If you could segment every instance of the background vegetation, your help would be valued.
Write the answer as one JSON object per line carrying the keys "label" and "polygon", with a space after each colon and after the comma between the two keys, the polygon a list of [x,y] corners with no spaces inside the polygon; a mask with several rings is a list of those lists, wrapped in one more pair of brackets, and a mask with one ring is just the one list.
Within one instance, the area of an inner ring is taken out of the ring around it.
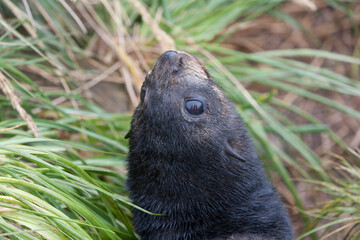
{"label": "background vegetation", "polygon": [[290,213],[298,239],[360,239],[360,183],[359,154],[360,84],[359,80],[360,50],[359,26],[360,5],[357,1],[263,0],[235,1],[225,0],[176,1],[166,0],[145,1],[133,0],[104,0],[52,1],[2,0],[0,4],[0,144],[0,239],[138,239],[131,224],[131,207],[125,187],[127,142],[123,139],[128,129],[132,110],[137,104],[141,83],[157,56],[167,49],[183,50],[195,55],[205,63],[214,78],[223,88],[247,124],[270,177],[279,190]]}

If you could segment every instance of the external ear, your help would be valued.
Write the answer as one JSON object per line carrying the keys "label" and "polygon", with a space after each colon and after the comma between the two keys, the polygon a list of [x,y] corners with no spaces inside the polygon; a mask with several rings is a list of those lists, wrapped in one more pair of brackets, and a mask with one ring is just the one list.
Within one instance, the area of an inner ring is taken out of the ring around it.
{"label": "external ear", "polygon": [[228,141],[227,140],[225,147],[225,153],[230,156],[235,158],[243,162],[245,162],[245,158],[235,151],[235,149],[230,145]]}
{"label": "external ear", "polygon": [[132,133],[130,129],[127,134],[126,134],[124,138],[126,139],[130,138]]}

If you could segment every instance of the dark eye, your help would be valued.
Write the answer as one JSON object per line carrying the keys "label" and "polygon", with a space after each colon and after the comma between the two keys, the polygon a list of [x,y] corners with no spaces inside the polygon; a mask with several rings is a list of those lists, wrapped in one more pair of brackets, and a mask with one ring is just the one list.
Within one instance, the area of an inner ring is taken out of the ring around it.
{"label": "dark eye", "polygon": [[199,115],[203,113],[204,111],[204,106],[202,102],[198,100],[188,100],[185,105],[185,110],[186,108],[187,112],[193,115]]}
{"label": "dark eye", "polygon": [[146,92],[145,88],[141,88],[140,97],[141,102],[143,102],[146,95]]}

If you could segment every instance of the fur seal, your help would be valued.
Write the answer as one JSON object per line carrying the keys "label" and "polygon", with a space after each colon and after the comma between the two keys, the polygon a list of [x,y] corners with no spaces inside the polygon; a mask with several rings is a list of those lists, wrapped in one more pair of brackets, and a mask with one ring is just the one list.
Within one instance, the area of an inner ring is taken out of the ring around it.
{"label": "fur seal", "polygon": [[134,227],[144,240],[196,240],[207,239],[218,240],[222,239],[265,240],[294,240],[293,233],[288,216],[273,186],[268,180],[251,140],[241,119],[230,102],[224,95],[220,87],[212,80],[208,71],[197,58],[184,52],[167,51],[158,58],[152,70],[146,77],[141,90],[141,100],[133,115],[130,131],[126,136],[129,140],[128,169],[128,186],[133,203],[151,212],[164,215],[156,216],[134,209]]}

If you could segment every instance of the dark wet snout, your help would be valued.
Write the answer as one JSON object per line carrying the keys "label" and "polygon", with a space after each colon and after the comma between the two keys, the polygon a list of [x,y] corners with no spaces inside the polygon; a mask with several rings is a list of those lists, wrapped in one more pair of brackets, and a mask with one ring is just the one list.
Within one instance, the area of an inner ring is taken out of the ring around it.
{"label": "dark wet snout", "polygon": [[157,59],[155,64],[151,72],[151,77],[148,79],[155,79],[159,81],[167,82],[167,83],[171,80],[176,82],[180,82],[184,80],[184,76],[194,77],[206,79],[210,78],[209,74],[205,67],[201,64],[197,58],[185,52],[179,51],[170,50],[165,52]]}
{"label": "dark wet snout", "polygon": [[172,61],[178,53],[175,51],[169,50],[171,51],[165,51],[167,52],[163,53],[163,57],[169,59],[167,60]]}
{"label": "dark wet snout", "polygon": [[180,52],[169,50],[171,51],[167,51],[160,56],[156,64],[158,64],[162,66],[166,69],[171,71],[174,73],[178,72],[182,69],[184,62],[185,59],[189,57],[187,54]]}

